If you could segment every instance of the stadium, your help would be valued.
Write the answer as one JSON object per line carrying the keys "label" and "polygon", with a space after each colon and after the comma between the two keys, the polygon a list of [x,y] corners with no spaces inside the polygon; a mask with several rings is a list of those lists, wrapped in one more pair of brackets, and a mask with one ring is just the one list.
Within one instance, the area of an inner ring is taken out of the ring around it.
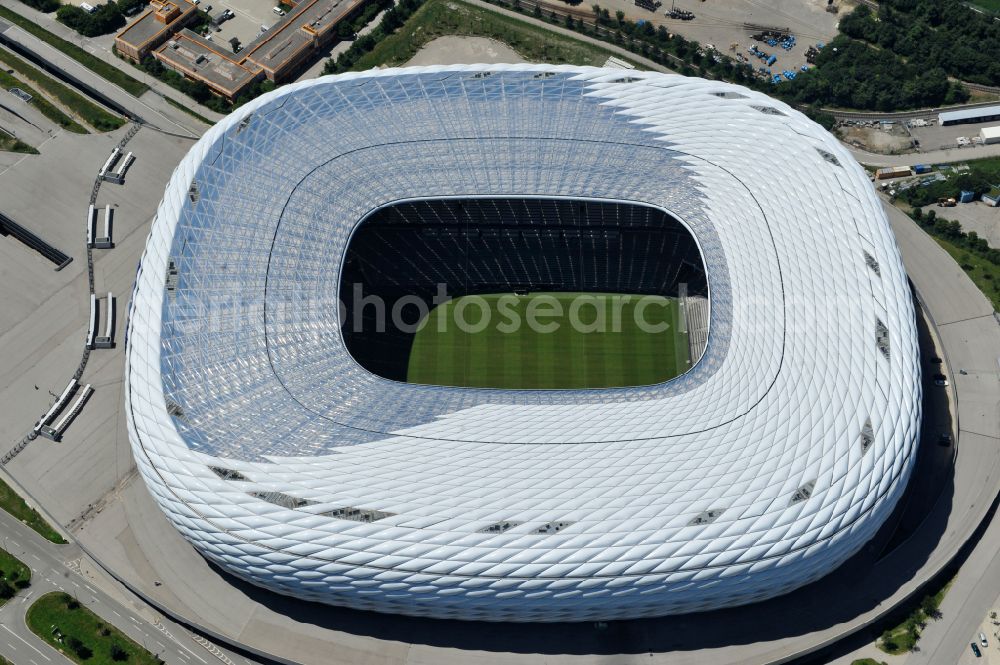
{"label": "stadium", "polygon": [[[792,108],[759,93],[724,83],[656,73],[553,65],[472,65],[391,69],[326,77],[284,87],[244,105],[205,134],[176,169],[166,188],[140,263],[127,323],[126,406],[130,440],[140,473],[167,518],[204,557],[233,575],[280,594],[339,606],[435,618],[531,622],[606,620],[688,613],[742,605],[781,595],[828,574],[864,546],[893,513],[915,463],[921,400],[914,308],[894,238],[866,175],[834,138]],[[508,332],[483,321],[548,312],[546,323],[566,323],[575,308],[583,326]],[[591,333],[605,307],[628,323]],[[473,311],[474,326],[435,325],[459,316]]]}

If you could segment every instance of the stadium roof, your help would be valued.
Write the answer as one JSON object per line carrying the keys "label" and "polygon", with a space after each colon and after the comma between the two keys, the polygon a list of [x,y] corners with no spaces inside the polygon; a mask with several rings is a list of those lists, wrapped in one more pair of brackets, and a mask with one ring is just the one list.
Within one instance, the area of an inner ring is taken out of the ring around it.
{"label": "stadium roof", "polygon": [[[430,616],[494,620],[589,620],[672,614],[748,603],[792,590],[829,572],[861,548],[893,510],[913,466],[921,409],[914,308],[894,239],[865,173],[830,135],[793,109],[764,95],[722,83],[654,73],[561,66],[493,65],[393,69],[328,77],[288,86],[246,104],[209,131],[175,170],[158,211],[139,270],[128,323],[126,400],[130,436],[140,471],[169,519],[205,556],[242,578],[284,594],[352,607]],[[683,376],[656,386],[584,391],[481,390],[401,384],[374,376],[355,363],[344,349],[335,305],[340,261],[353,228],[370,210],[403,199],[471,195],[568,197],[640,202],[667,210],[690,229],[702,252],[710,287],[710,338],[702,361]]]}

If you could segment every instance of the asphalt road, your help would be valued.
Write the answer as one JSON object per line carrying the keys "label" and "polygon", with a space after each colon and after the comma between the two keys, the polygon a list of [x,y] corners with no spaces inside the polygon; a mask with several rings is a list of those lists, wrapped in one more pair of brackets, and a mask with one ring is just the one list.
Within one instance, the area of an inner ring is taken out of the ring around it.
{"label": "asphalt road", "polygon": [[962,162],[978,159],[1000,156],[1000,144],[995,144],[963,148],[959,148],[895,155],[886,155],[868,152],[846,144],[845,148],[849,150],[856,160],[863,164],[876,167],[897,166],[908,166],[919,163],[936,164]]}
{"label": "asphalt road", "polygon": [[[972,435],[989,437],[992,447],[1000,446],[1000,405],[998,401],[998,366],[1000,350],[989,336],[976,334],[998,328],[990,304],[940,247],[903,213],[887,203],[885,207],[910,277],[935,318],[943,338],[953,374],[951,378],[959,395],[965,398],[961,411],[959,442]],[[920,650],[908,656],[907,663],[949,664],[958,662],[966,653],[971,656],[969,643],[978,632],[980,623],[1000,593],[1000,519],[994,518],[960,570],[941,607],[942,618],[929,622],[920,642]],[[958,369],[966,369],[967,375],[956,374]]]}
{"label": "asphalt road", "polygon": [[31,568],[32,574],[31,585],[0,608],[0,653],[17,665],[44,665],[69,662],[45,642],[32,633],[25,623],[25,614],[33,601],[48,592],[63,591],[76,597],[81,603],[168,663],[240,665],[253,662],[207,643],[198,642],[183,628],[157,615],[153,621],[102,591],[80,572],[81,550],[75,545],[54,545],[4,511],[0,511],[0,545]]}

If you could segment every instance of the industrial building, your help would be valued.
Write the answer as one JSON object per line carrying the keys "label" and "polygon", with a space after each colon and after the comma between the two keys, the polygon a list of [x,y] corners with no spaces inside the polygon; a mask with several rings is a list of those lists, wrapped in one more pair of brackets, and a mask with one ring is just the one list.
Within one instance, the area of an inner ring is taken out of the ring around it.
{"label": "industrial building", "polygon": [[[115,37],[122,54],[138,62],[149,52],[166,67],[174,70],[192,80],[203,82],[216,94],[233,100],[256,82],[265,78],[279,84],[286,82],[309,61],[315,52],[327,46],[335,40],[339,23],[363,5],[366,0],[289,0],[286,4],[293,6],[281,19],[242,49],[238,54],[183,27],[189,21],[178,19],[167,24],[153,37],[147,37],[152,25],[145,14]],[[141,20],[143,28],[134,28]],[[186,0],[177,0],[187,5]]]}
{"label": "industrial building", "polygon": [[[177,166],[158,208],[139,267],[127,322],[125,414],[137,468],[167,518],[205,558],[237,577],[275,592],[333,605],[420,616],[495,621],[592,621],[689,613],[753,603],[791,591],[830,573],[864,548],[897,507],[914,466],[921,415],[921,383],[913,299],[890,226],[865,172],[834,137],[787,104],[741,86],[652,72],[568,66],[490,64],[373,70],[303,81],[255,98],[212,127]],[[391,380],[366,368],[345,344],[337,304],[346,278],[406,295],[443,277],[460,294],[545,289],[596,292],[674,287],[694,262],[701,267],[709,333],[703,355],[683,374],[665,382],[616,388],[551,390],[448,387]],[[362,222],[381,213],[377,240],[353,264],[345,258]],[[475,243],[504,244],[498,260],[454,260]],[[507,230],[484,241],[483,224]]]}
{"label": "industrial building", "polygon": [[938,121],[940,126],[986,122],[1000,119],[1000,105],[984,107],[942,112],[938,114]]}
{"label": "industrial building", "polygon": [[912,175],[912,169],[908,166],[896,166],[894,167],[886,167],[878,169],[875,174],[875,178],[878,180],[890,179],[909,176]]}
{"label": "industrial building", "polygon": [[980,138],[984,144],[989,144],[1000,143],[1000,125],[996,126],[986,127],[980,130]]}

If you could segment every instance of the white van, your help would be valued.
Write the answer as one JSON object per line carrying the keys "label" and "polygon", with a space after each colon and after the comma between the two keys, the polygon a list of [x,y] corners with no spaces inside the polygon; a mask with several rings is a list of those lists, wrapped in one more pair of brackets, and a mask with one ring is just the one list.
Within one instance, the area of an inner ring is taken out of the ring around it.
{"label": "white van", "polygon": [[97,8],[85,2],[80,3],[80,8],[89,13],[93,13],[97,11]]}
{"label": "white van", "polygon": [[272,10],[275,14],[279,16],[283,16],[285,15],[285,11],[280,8],[281,7],[275,6]]}

